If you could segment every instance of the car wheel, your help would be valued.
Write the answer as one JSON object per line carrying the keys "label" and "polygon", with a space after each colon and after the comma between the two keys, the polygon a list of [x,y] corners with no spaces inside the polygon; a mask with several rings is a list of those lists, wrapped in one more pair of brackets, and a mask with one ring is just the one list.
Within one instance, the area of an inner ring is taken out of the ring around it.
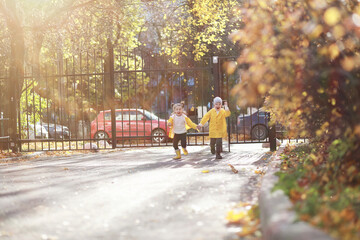
{"label": "car wheel", "polygon": [[109,138],[109,136],[106,132],[102,131],[99,131],[95,133],[94,138],[97,139],[104,139]]}
{"label": "car wheel", "polygon": [[154,142],[158,143],[162,143],[166,141],[166,134],[164,130],[162,129],[156,129],[152,131],[152,138]]}
{"label": "car wheel", "polygon": [[266,126],[262,125],[257,125],[253,127],[251,131],[251,135],[252,139],[259,140],[263,140],[267,138],[268,134],[268,130],[267,130]]}

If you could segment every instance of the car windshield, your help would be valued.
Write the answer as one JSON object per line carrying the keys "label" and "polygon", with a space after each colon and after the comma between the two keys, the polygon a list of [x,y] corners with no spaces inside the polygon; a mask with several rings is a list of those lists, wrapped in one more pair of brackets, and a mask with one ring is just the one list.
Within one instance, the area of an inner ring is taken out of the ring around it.
{"label": "car windshield", "polygon": [[[144,110],[144,112],[145,115],[148,119],[153,120],[157,120],[160,118],[158,117],[154,114],[146,110]],[[143,112],[142,110],[139,111]]]}

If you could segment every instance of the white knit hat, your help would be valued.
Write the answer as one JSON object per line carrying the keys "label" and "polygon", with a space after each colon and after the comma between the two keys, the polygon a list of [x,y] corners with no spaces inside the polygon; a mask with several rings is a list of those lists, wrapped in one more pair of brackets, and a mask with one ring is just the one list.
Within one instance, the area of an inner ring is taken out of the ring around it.
{"label": "white knit hat", "polygon": [[215,97],[213,101],[214,104],[219,103],[223,104],[222,103],[222,99],[219,97]]}

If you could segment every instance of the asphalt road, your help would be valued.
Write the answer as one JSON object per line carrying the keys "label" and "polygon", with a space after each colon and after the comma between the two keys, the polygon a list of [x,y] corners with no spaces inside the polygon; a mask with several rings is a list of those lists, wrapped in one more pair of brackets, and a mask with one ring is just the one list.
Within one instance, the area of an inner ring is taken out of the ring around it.
{"label": "asphalt road", "polygon": [[[227,226],[226,215],[238,202],[257,202],[258,192],[260,187],[261,177],[255,170],[265,168],[270,157],[269,148],[262,148],[260,144],[243,144],[241,145],[232,145],[230,153],[223,153],[224,159],[218,161],[210,152],[208,146],[188,146],[189,155],[183,157],[180,161],[171,159],[174,155],[172,147],[166,147],[139,149],[132,149],[107,153],[102,152],[67,156],[53,156],[10,163],[0,162],[0,239],[23,240],[115,240],[120,239],[133,240],[154,239],[158,240],[167,239],[191,240],[214,239],[236,239],[236,228]],[[234,174],[228,164],[232,164],[239,172]]]}

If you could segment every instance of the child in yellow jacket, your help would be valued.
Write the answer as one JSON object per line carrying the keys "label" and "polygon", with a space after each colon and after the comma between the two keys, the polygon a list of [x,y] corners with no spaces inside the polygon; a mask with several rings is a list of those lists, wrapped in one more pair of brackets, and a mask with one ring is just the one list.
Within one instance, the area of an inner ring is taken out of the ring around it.
{"label": "child in yellow jacket", "polygon": [[[222,159],[222,156],[220,155],[222,147],[222,138],[227,136],[227,132],[226,117],[229,117],[231,113],[228,107],[227,102],[224,103],[224,110],[222,107],[222,99],[219,97],[215,97],[213,101],[214,107],[205,114],[197,128],[200,129],[206,122],[210,120],[209,129],[210,145],[212,154],[216,154],[216,159]],[[216,144],[216,149],[214,148]]]}
{"label": "child in yellow jacket", "polygon": [[172,159],[179,159],[181,158],[180,149],[177,147],[180,140],[183,151],[184,155],[185,155],[189,154],[186,148],[186,133],[189,128],[192,128],[197,129],[197,125],[194,123],[185,115],[182,103],[178,103],[173,105],[173,113],[170,117],[168,121],[168,126],[170,127],[169,136],[171,138],[173,138],[173,146],[175,150],[176,154],[176,156]]}

